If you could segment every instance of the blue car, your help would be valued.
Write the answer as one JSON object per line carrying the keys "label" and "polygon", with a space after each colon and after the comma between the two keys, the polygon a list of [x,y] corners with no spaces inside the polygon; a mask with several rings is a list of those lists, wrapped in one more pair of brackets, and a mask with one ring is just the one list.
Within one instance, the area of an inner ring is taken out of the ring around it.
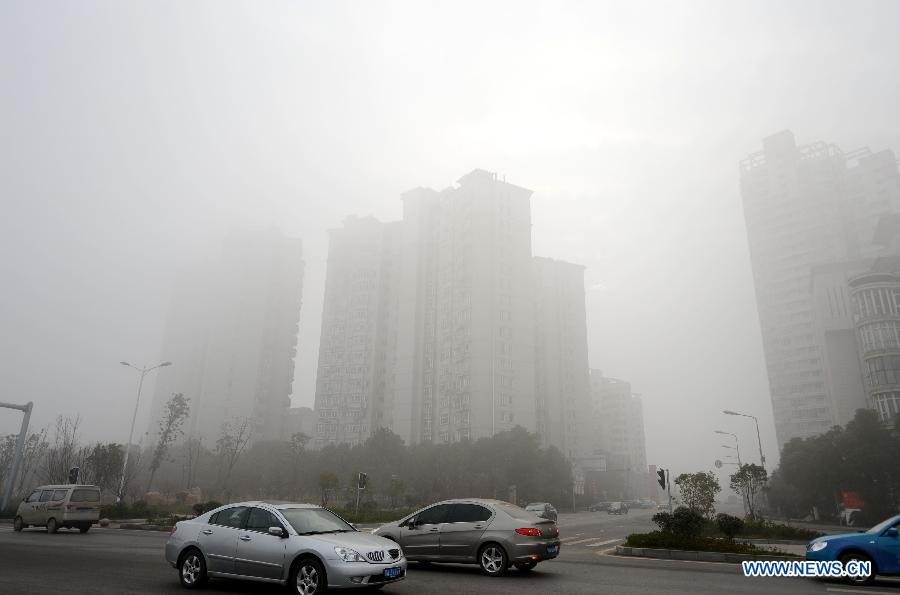
{"label": "blue car", "polygon": [[807,546],[806,559],[818,561],[840,561],[845,564],[852,560],[872,562],[873,573],[869,576],[847,578],[849,582],[860,585],[870,584],[874,581],[875,575],[892,576],[900,576],[900,514],[886,520],[867,531],[863,532],[825,536],[814,539]]}

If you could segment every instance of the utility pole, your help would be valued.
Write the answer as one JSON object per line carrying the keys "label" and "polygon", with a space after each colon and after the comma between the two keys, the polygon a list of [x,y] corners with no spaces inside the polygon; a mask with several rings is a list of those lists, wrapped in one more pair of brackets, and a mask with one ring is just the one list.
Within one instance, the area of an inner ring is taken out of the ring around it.
{"label": "utility pole", "polygon": [[33,402],[29,402],[24,405],[20,405],[5,403],[0,403],[0,407],[18,410],[24,413],[20,432],[17,439],[13,461],[3,498],[0,510],[5,510],[9,504],[19,467],[21,463],[28,427],[33,406]]}

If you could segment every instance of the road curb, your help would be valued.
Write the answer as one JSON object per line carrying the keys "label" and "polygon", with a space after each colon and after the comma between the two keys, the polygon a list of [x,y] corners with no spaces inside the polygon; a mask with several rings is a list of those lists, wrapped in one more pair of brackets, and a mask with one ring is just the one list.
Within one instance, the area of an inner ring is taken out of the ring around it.
{"label": "road curb", "polygon": [[796,560],[796,557],[782,556],[767,554],[743,554],[716,552],[643,548],[618,545],[615,548],[615,555],[626,556],[673,560],[737,563],[745,561],[758,560],[764,561],[771,560]]}

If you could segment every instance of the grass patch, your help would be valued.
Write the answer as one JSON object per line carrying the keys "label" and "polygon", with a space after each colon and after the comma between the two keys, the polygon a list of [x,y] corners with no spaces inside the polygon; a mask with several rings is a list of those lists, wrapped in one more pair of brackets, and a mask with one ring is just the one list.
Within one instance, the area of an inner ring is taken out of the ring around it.
{"label": "grass patch", "polygon": [[796,527],[770,521],[761,520],[763,521],[746,521],[742,530],[737,537],[752,539],[781,539],[786,540],[809,541],[824,534],[820,532],[800,527]]}

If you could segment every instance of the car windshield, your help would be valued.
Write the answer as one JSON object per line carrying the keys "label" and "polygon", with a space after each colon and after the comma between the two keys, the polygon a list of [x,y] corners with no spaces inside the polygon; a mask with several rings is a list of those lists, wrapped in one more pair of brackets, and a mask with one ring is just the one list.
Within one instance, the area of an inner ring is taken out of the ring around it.
{"label": "car windshield", "polygon": [[307,535],[357,531],[354,527],[330,511],[320,508],[286,508],[279,511],[296,531],[301,535]]}
{"label": "car windshield", "polygon": [[881,523],[871,528],[867,533],[874,534],[878,534],[899,521],[900,521],[900,516],[896,516],[887,519]]}

